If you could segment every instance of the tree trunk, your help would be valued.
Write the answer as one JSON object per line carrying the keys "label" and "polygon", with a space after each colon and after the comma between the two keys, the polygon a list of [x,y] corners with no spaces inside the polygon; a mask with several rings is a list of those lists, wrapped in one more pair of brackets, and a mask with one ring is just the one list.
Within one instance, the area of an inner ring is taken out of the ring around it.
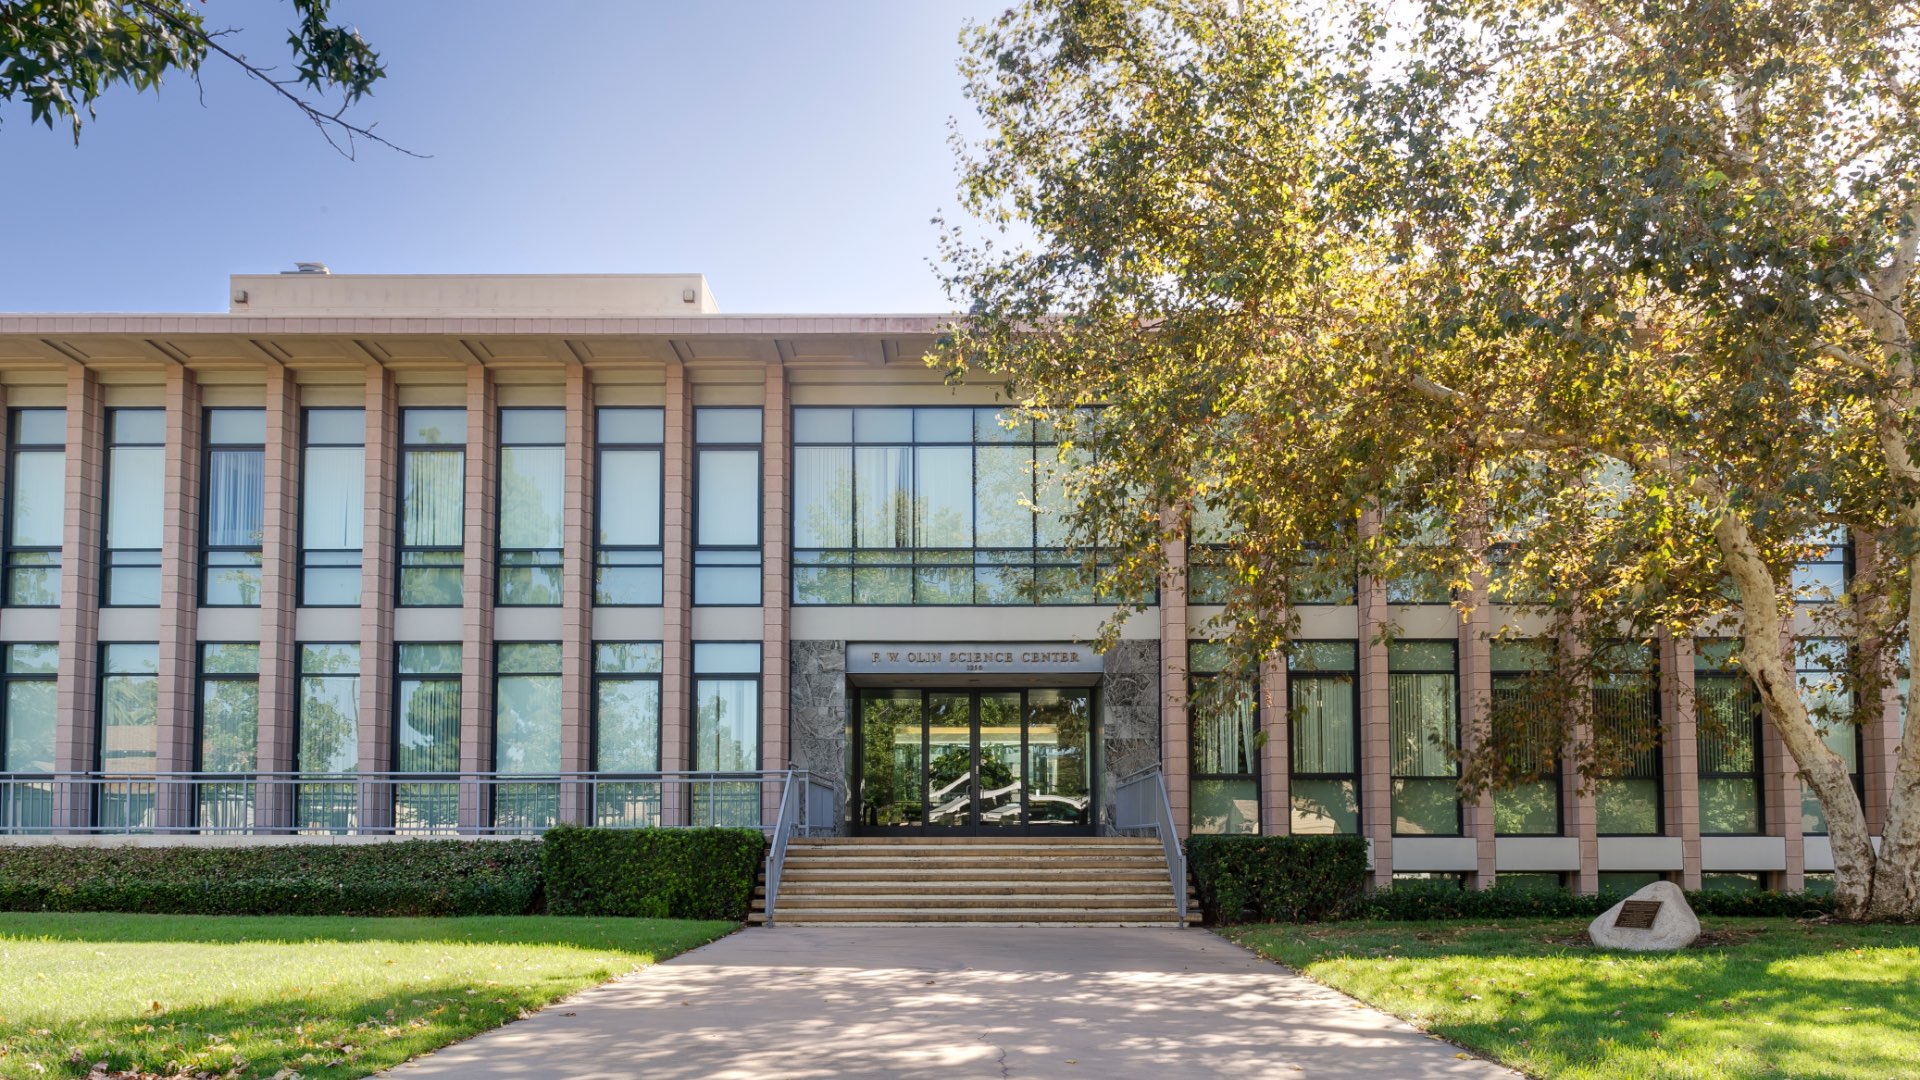
{"label": "tree trunk", "polygon": [[[1889,790],[1888,817],[1884,828],[1866,918],[1881,920],[1920,921],[1920,725],[1913,722],[1910,699],[1902,703],[1904,729]],[[1912,628],[1920,625],[1920,588],[1909,590],[1907,632],[1911,641]],[[1908,558],[1910,580],[1919,581],[1913,574],[1920,571],[1920,553]]]}

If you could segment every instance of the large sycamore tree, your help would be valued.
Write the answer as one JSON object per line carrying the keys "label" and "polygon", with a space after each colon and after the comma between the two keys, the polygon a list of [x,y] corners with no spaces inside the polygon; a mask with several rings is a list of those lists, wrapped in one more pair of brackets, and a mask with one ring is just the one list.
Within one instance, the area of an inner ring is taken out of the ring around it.
{"label": "large sycamore tree", "polygon": [[[1520,736],[1561,747],[1586,783],[1647,747],[1604,712],[1620,696],[1586,692],[1621,675],[1625,644],[1720,636],[1829,822],[1839,910],[1846,918],[1920,917],[1920,724],[1900,736],[1878,851],[1851,776],[1824,731],[1878,718],[1904,678],[1920,548],[1920,413],[1911,322],[1920,196],[1920,4],[1813,1],[1286,3],[1275,0],[1033,0],[969,32],[963,72],[986,135],[957,143],[966,211],[944,244],[952,291],[969,309],[938,356],[960,378],[993,378],[1076,449],[1069,522],[1082,545],[1100,548],[1118,596],[1184,587],[1188,564],[1225,595],[1213,627],[1246,668],[1289,644],[1295,604],[1334,576],[1434,583],[1465,613],[1498,599],[1520,613],[1507,628],[1550,645],[1530,718],[1501,716],[1461,740],[1463,790],[1517,783],[1544,763]],[[1836,597],[1809,597],[1795,565],[1850,537],[1854,573]],[[1843,695],[1797,671],[1811,639],[1841,639]],[[1704,733],[1725,720],[1702,709]]]}

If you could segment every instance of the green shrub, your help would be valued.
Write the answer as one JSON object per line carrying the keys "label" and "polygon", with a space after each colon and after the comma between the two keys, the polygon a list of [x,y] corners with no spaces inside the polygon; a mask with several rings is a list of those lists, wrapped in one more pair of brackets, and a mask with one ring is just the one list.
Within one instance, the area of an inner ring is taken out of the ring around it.
{"label": "green shrub", "polygon": [[607,829],[562,826],[546,833],[541,858],[549,910],[552,914],[745,920],[761,862],[765,854],[765,839],[758,830],[725,828]]}
{"label": "green shrub", "polygon": [[[1591,918],[1599,915],[1630,894],[1608,889],[1594,895],[1577,895],[1566,889],[1499,885],[1487,890],[1476,890],[1442,882],[1404,882],[1371,894],[1354,912],[1357,917],[1386,921],[1483,920],[1532,917]],[[1736,917],[1797,916],[1832,912],[1831,897],[1798,893],[1710,891],[1687,892],[1688,903],[1698,915]]]}
{"label": "green shrub", "polygon": [[250,847],[93,847],[46,845],[0,847],[0,911],[96,911],[234,915],[253,914],[380,916],[514,915],[527,913],[537,905],[541,889],[539,841],[416,840],[369,844],[315,844]]}
{"label": "green shrub", "polygon": [[1210,835],[1190,837],[1186,843],[1187,860],[1206,922],[1224,926],[1251,918],[1258,921],[1303,922],[1344,917],[1362,903],[1369,876],[1366,840],[1357,836],[1280,836]]}

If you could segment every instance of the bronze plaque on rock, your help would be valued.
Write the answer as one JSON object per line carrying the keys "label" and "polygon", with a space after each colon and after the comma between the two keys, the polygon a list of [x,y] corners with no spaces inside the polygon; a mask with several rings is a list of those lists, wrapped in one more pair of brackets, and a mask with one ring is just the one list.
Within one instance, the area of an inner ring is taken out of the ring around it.
{"label": "bronze plaque on rock", "polygon": [[1630,900],[1624,902],[1613,926],[1619,929],[1650,930],[1663,905],[1663,901],[1640,901]]}

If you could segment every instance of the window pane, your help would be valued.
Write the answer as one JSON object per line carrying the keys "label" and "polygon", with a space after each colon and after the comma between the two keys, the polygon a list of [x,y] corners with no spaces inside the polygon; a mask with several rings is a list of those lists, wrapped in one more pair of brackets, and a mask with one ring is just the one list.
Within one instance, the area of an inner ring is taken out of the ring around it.
{"label": "window pane", "polygon": [[1595,782],[1597,832],[1602,835],[1656,835],[1660,833],[1658,781],[1649,779],[1604,779]]}
{"label": "window pane", "polygon": [[693,646],[693,660],[695,673],[759,673],[762,647],[758,642],[696,642]]}
{"label": "window pane", "polygon": [[664,410],[660,408],[636,407],[601,407],[597,413],[597,439],[601,445],[662,443],[664,439]]}
{"label": "window pane", "polygon": [[828,408],[804,407],[793,410],[794,438],[795,442],[816,443],[850,443],[852,439],[852,410],[844,408]]}
{"label": "window pane", "polygon": [[257,674],[259,667],[259,646],[252,644],[208,644],[202,646],[202,673],[223,674]]}
{"label": "window pane", "polygon": [[55,767],[55,737],[57,714],[57,682],[53,679],[13,679],[6,684],[6,745],[2,748],[5,760],[0,760],[0,772],[52,772]]}
{"label": "window pane", "polygon": [[260,445],[265,443],[265,410],[256,408],[213,408],[207,410],[207,422],[208,440],[210,445]]}
{"label": "window pane", "polygon": [[761,468],[757,451],[706,451],[699,452],[699,498],[697,512],[698,544],[720,546],[759,546],[759,513]]}
{"label": "window pane", "polygon": [[1034,534],[1033,514],[1029,506],[1032,500],[1032,449],[1024,446],[983,446],[975,448],[976,543],[982,547],[1032,547]]}
{"label": "window pane", "polygon": [[1701,833],[1711,835],[1757,835],[1762,832],[1759,799],[1759,782],[1755,779],[1702,777],[1699,782]]}
{"label": "window pane", "polygon": [[460,685],[459,680],[441,679],[422,680],[402,678],[399,689],[399,730],[397,734],[396,770],[402,772],[457,772],[459,767]]}
{"label": "window pane", "polygon": [[1288,660],[1290,671],[1305,672],[1351,672],[1357,670],[1357,646],[1351,642],[1294,642]]}
{"label": "window pane", "polygon": [[504,643],[499,646],[497,670],[503,673],[558,674],[561,666],[561,649],[559,643]]}
{"label": "window pane", "polygon": [[11,510],[10,542],[12,546],[56,548],[61,546],[64,520],[65,454],[59,451],[17,452],[14,457],[11,487],[8,492]]}
{"label": "window pane", "polygon": [[662,647],[659,643],[603,643],[595,646],[595,672],[608,674],[629,673],[661,673]]}
{"label": "window pane", "polygon": [[460,408],[440,409],[413,409],[402,410],[402,441],[409,444],[464,445],[467,439],[466,416],[465,410]]}
{"label": "window pane", "polygon": [[795,499],[794,542],[795,548],[848,548],[853,543],[853,450],[848,447],[802,447],[795,450]]}
{"label": "window pane", "polygon": [[499,437],[501,443],[507,445],[530,444],[550,444],[563,445],[565,441],[565,409],[510,408],[501,410]]}
{"label": "window pane", "polygon": [[461,674],[461,646],[456,644],[424,644],[409,643],[398,646],[400,674]]}
{"label": "window pane", "polygon": [[1291,831],[1297,834],[1353,834],[1359,832],[1359,809],[1356,782],[1349,780],[1306,780],[1295,778],[1291,786]]}
{"label": "window pane", "polygon": [[207,546],[238,548],[258,547],[261,542],[264,504],[264,451],[257,449],[233,450],[217,449],[210,452],[206,493],[208,502],[206,540]]}
{"label": "window pane", "polygon": [[161,545],[161,525],[164,488],[165,451],[162,447],[117,447],[109,451],[106,544],[107,548],[158,549]]}
{"label": "window pane", "polygon": [[202,680],[201,771],[231,773],[251,772],[255,769],[258,731],[259,698],[257,678],[219,678]]}
{"label": "window pane", "polygon": [[560,767],[561,717],[561,681],[557,675],[501,675],[498,680],[496,710],[496,769],[506,773],[557,773]]}
{"label": "window pane", "polygon": [[971,547],[973,543],[972,452],[970,447],[939,447],[915,449],[914,535],[920,547]]}
{"label": "window pane", "polygon": [[15,412],[14,419],[15,424],[14,441],[16,445],[64,446],[66,436],[66,415],[64,409],[20,409]]}
{"label": "window pane", "polygon": [[741,680],[697,679],[693,769],[729,771],[757,770],[759,766],[758,729],[759,725],[758,682]]}
{"label": "window pane", "polygon": [[365,438],[365,412],[361,409],[335,408],[317,408],[306,411],[306,442],[309,446],[318,445],[363,445]]}
{"label": "window pane", "polygon": [[1560,831],[1560,791],[1557,781],[1541,780],[1494,792],[1495,835],[1527,836],[1532,835],[1558,835]]}
{"label": "window pane", "polygon": [[972,410],[964,408],[942,407],[931,407],[914,409],[914,438],[919,443],[970,443],[973,439],[973,419]]}
{"label": "window pane", "polygon": [[1202,780],[1192,781],[1191,832],[1195,834],[1252,834],[1258,832],[1258,789],[1255,780]]}
{"label": "window pane", "polygon": [[58,647],[51,644],[13,644],[5,646],[5,671],[10,674],[39,674],[56,675],[58,671]]}
{"label": "window pane", "polygon": [[353,645],[308,645],[302,647],[300,694],[298,769],[305,773],[349,773],[357,770],[359,694],[358,647]]}
{"label": "window pane", "polygon": [[695,437],[697,443],[746,443],[757,444],[762,441],[761,409],[757,408],[698,408],[695,419]]}
{"label": "window pane", "polygon": [[596,767],[602,772],[643,772],[659,770],[660,684],[653,679],[602,679],[596,687],[597,724]]}
{"label": "window pane", "polygon": [[859,447],[854,451],[857,547],[895,550],[912,547],[911,518],[912,491],[911,450],[905,447]]}
{"label": "window pane", "polygon": [[1193,771],[1197,774],[1230,774],[1251,775],[1255,772],[1257,732],[1255,687],[1230,679],[1230,685],[1196,689],[1195,697],[1199,705],[1192,713]]}
{"label": "window pane", "polygon": [[853,410],[854,441],[862,443],[911,443],[913,439],[913,409],[890,407],[874,408],[857,408]]}
{"label": "window pane", "polygon": [[1454,746],[1456,721],[1456,687],[1453,675],[1396,673],[1389,676],[1389,716],[1393,775],[1407,777],[1453,777],[1456,769],[1447,752]]}
{"label": "window pane", "polygon": [[563,447],[504,447],[501,452],[500,501],[500,548],[558,548],[562,545],[565,451]]}
{"label": "window pane", "polygon": [[102,681],[100,760],[102,770],[110,772],[150,772],[155,767],[157,748],[157,645],[133,645],[115,644],[103,648],[103,669],[107,674]]}
{"label": "window pane", "polygon": [[360,550],[364,544],[365,470],[364,450],[359,447],[318,447],[305,450],[303,472],[302,547],[314,550]]}
{"label": "window pane", "polygon": [[661,542],[661,452],[653,450],[603,450],[600,457],[599,544],[614,546],[658,546]]}
{"label": "window pane", "polygon": [[413,547],[460,547],[463,541],[464,515],[464,453],[460,451],[409,451],[405,458],[405,476],[401,531],[401,544]]}
{"label": "window pane", "polygon": [[1351,677],[1310,677],[1289,680],[1292,728],[1291,749],[1294,773],[1350,774],[1355,772],[1354,684]]}

